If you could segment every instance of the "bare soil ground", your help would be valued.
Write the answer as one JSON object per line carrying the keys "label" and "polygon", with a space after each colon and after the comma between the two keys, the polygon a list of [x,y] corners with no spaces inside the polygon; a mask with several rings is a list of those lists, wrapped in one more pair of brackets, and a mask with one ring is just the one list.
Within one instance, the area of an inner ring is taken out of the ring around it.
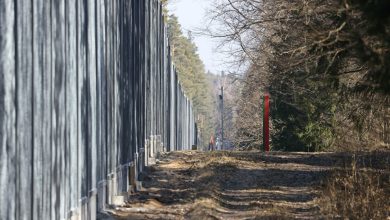
{"label": "bare soil ground", "polygon": [[318,219],[325,218],[321,215],[317,200],[320,195],[326,178],[334,167],[344,167],[348,157],[344,154],[328,153],[273,153],[267,154],[255,152],[174,152],[162,156],[156,165],[148,168],[148,172],[143,178],[143,190],[131,196],[131,200],[122,206],[109,211],[111,218],[116,219],[293,219]]}

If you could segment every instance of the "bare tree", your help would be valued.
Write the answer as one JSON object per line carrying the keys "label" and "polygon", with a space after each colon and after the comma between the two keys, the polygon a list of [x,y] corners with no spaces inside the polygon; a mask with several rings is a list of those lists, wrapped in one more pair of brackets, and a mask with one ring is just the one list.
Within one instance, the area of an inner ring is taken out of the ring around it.
{"label": "bare tree", "polygon": [[[210,24],[206,32],[212,36],[221,39],[221,43],[239,65],[245,67],[244,87],[238,99],[237,144],[259,146],[261,138],[261,110],[260,93],[270,90],[273,100],[274,139],[283,144],[282,139],[287,139],[290,145],[307,145],[311,150],[346,142],[345,134],[354,127],[353,144],[363,143],[362,132],[374,137],[381,132],[373,128],[369,131],[360,128],[375,124],[379,128],[383,121],[389,120],[386,114],[389,103],[387,96],[390,92],[390,67],[384,60],[389,60],[389,13],[385,13],[390,7],[387,1],[378,1],[296,0],[292,1],[276,0],[272,1],[252,0],[221,0],[216,2],[210,17]],[[343,121],[349,130],[341,129],[337,126]],[[359,115],[354,107],[365,106]],[[373,111],[378,113],[369,120],[367,116]],[[296,137],[288,137],[292,133]]]}

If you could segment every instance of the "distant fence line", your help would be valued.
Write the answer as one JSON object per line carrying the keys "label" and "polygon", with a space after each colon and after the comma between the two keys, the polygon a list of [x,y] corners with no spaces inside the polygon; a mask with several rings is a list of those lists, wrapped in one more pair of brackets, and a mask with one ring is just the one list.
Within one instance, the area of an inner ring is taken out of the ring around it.
{"label": "distant fence line", "polygon": [[196,141],[196,127],[191,104],[183,92],[173,65],[163,17],[161,4],[156,0],[0,0],[0,219],[95,219],[97,211],[111,203],[113,196],[121,195],[137,185],[137,174],[152,161],[158,152],[189,149]]}

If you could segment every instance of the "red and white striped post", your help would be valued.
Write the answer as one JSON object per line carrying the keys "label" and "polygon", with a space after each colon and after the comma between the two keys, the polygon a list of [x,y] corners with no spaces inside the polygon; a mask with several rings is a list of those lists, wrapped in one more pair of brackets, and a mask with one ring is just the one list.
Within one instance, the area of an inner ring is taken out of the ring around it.
{"label": "red and white striped post", "polygon": [[263,103],[263,140],[264,150],[267,152],[271,151],[270,150],[270,135],[269,122],[270,104],[270,96],[267,92],[264,96]]}

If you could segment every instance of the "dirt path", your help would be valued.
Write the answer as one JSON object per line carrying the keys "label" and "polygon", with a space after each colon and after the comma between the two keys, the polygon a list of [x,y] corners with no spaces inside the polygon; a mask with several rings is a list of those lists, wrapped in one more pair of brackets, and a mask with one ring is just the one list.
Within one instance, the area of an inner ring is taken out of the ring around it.
{"label": "dirt path", "polygon": [[315,201],[319,195],[319,191],[328,172],[334,166],[343,166],[339,162],[339,155],[323,153],[319,154],[287,153],[272,153],[268,155],[263,155],[258,152],[215,152],[211,153],[193,152],[177,152],[164,155],[155,166],[149,168],[148,174],[143,181],[144,190],[131,197],[131,201],[111,213],[114,219],[289,219],[293,218],[306,219],[317,219],[321,217]]}

